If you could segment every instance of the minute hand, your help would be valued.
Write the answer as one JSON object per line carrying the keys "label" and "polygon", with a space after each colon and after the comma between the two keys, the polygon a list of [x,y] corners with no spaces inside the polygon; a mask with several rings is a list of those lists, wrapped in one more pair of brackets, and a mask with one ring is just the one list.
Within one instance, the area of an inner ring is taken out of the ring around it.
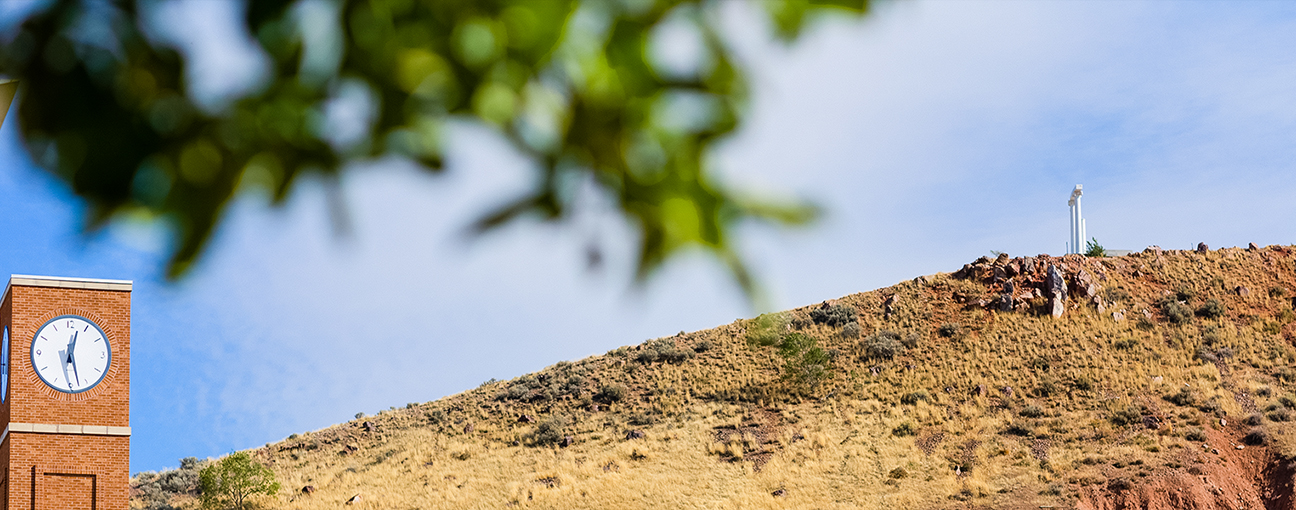
{"label": "minute hand", "polygon": [[74,332],[74,335],[68,349],[68,362],[72,365],[75,377],[78,385],[80,384],[79,374],[76,367],[74,353],[77,337],[79,332]]}

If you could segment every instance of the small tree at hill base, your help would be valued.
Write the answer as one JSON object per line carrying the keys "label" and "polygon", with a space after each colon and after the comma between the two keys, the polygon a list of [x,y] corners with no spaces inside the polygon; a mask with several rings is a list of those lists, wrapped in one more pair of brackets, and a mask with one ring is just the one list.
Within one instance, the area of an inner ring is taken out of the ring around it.
{"label": "small tree at hill base", "polygon": [[247,453],[239,452],[228,456],[204,468],[200,474],[201,499],[203,508],[210,510],[224,510],[228,509],[243,510],[248,508],[249,498],[259,495],[272,496],[278,493],[281,486],[275,479],[273,471],[253,460]]}

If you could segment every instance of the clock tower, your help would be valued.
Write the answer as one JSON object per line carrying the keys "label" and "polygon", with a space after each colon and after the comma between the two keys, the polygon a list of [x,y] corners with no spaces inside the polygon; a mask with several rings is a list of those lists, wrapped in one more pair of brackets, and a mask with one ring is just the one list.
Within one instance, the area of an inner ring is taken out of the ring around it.
{"label": "clock tower", "polygon": [[129,495],[129,386],[131,281],[13,275],[0,296],[0,448],[0,510],[127,510]]}

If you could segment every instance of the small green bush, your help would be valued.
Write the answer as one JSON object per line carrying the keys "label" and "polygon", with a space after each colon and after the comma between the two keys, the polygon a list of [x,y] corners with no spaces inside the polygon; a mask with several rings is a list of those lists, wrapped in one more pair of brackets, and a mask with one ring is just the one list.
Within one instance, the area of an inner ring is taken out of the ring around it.
{"label": "small green bush", "polygon": [[843,327],[840,333],[841,337],[848,339],[855,339],[861,337],[862,329],[858,322],[850,322]]}
{"label": "small green bush", "polygon": [[594,399],[604,403],[614,403],[623,400],[628,393],[628,389],[624,384],[616,383],[602,385],[600,391],[595,395]]}
{"label": "small green bush", "polygon": [[960,334],[963,326],[958,322],[943,323],[938,329],[938,334],[943,337],[949,338]]}
{"label": "small green bush", "polygon": [[783,375],[798,391],[809,392],[814,390],[832,375],[831,369],[832,355],[820,347],[814,337],[799,333],[792,333],[787,335],[780,346],[779,353],[784,360]]}
{"label": "small green bush", "polygon": [[927,391],[920,390],[906,394],[901,397],[901,404],[912,405],[916,404],[920,401],[930,401],[930,396]]}
{"label": "small green bush", "polygon": [[1092,238],[1087,242],[1085,255],[1088,257],[1106,257],[1107,254],[1103,246],[1097,242],[1096,238]]}
{"label": "small green bush", "polygon": [[825,325],[832,327],[840,327],[852,322],[856,322],[857,314],[856,309],[850,306],[840,304],[836,304],[826,307],[822,307],[816,308],[810,311],[810,318],[814,323]]}
{"label": "small green bush", "polygon": [[1223,316],[1225,312],[1225,308],[1219,300],[1214,298],[1211,298],[1206,301],[1201,308],[1197,309],[1197,315],[1210,319],[1218,318]]}
{"label": "small green bush", "polygon": [[1124,426],[1136,424],[1141,422],[1142,416],[1140,409],[1134,406],[1128,406],[1123,408],[1116,410],[1110,418],[1113,423],[1119,426]]}
{"label": "small green bush", "polygon": [[1163,399],[1178,406],[1189,407],[1194,406],[1197,400],[1195,394],[1187,388],[1181,388],[1179,392],[1163,397]]}
{"label": "small green bush", "polygon": [[1073,385],[1077,390],[1084,391],[1090,391],[1094,389],[1094,385],[1092,380],[1085,376],[1079,376],[1073,381]]}
{"label": "small green bush", "polygon": [[1021,410],[1018,414],[1024,417],[1031,418],[1037,418],[1042,417],[1044,413],[1043,409],[1036,405],[1028,405]]}
{"label": "small green bush", "polygon": [[1124,339],[1118,340],[1114,342],[1113,347],[1119,350],[1132,350],[1136,348],[1140,345],[1139,340],[1134,338]]}
{"label": "small green bush", "polygon": [[1193,316],[1193,311],[1186,305],[1178,301],[1170,300],[1166,300],[1161,305],[1162,311],[1165,315],[1172,323],[1180,325],[1190,323]]}
{"label": "small green bush", "polygon": [[538,446],[544,446],[558,444],[564,438],[566,429],[569,423],[566,417],[561,415],[555,415],[539,422],[535,430],[531,435],[532,443]]}
{"label": "small green bush", "polygon": [[904,422],[892,429],[892,435],[899,437],[915,436],[917,432],[916,428],[911,422]]}
{"label": "small green bush", "polygon": [[746,334],[746,341],[752,346],[772,346],[780,344],[790,325],[790,319],[787,313],[772,313],[761,315],[749,321]]}
{"label": "small green bush", "polygon": [[891,359],[896,355],[902,352],[904,348],[899,334],[888,330],[880,330],[871,335],[864,340],[862,344],[867,358],[872,359]]}
{"label": "small green bush", "polygon": [[180,467],[177,469],[159,472],[147,472],[139,473],[132,482],[131,487],[133,494],[131,503],[141,503],[141,510],[173,510],[171,502],[174,497],[179,495],[198,496],[200,472],[205,463],[193,457],[189,457],[180,460]]}
{"label": "small green bush", "polygon": [[271,497],[277,494],[281,487],[280,483],[276,481],[274,472],[254,460],[245,452],[237,452],[203,468],[199,475],[199,484],[203,509],[220,510],[228,509],[243,510],[249,507],[252,499],[259,496]]}
{"label": "small green bush", "polygon": [[1280,405],[1268,412],[1267,416],[1271,421],[1280,422],[1287,422],[1293,420],[1293,413],[1286,407]]}
{"label": "small green bush", "polygon": [[1200,428],[1194,428],[1188,430],[1185,434],[1185,439],[1190,441],[1199,442],[1203,442],[1207,440],[1207,436],[1204,430]]}
{"label": "small green bush", "polygon": [[1252,430],[1246,435],[1242,439],[1245,444],[1255,446],[1266,445],[1271,441],[1268,433],[1262,429],[1257,429]]}

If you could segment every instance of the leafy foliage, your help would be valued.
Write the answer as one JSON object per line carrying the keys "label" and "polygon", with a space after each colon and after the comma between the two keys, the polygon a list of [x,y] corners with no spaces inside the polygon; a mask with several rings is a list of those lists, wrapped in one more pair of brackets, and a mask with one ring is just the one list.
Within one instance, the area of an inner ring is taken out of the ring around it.
{"label": "leafy foliage", "polygon": [[1178,301],[1167,299],[1161,305],[1162,311],[1171,322],[1177,324],[1186,324],[1191,322],[1193,315],[1193,310],[1185,304]]}
{"label": "leafy foliage", "polygon": [[1218,299],[1210,298],[1204,303],[1202,307],[1197,310],[1197,314],[1203,317],[1210,319],[1218,318],[1224,315],[1225,309],[1222,303]]}
{"label": "leafy foliage", "polygon": [[181,506],[176,499],[197,496],[199,487],[199,472],[203,466],[203,462],[193,456],[179,460],[181,466],[177,469],[159,472],[144,472],[137,475],[131,483],[133,498],[139,502],[139,508],[143,510],[178,510]]}
{"label": "leafy foliage", "polygon": [[250,498],[258,496],[275,496],[282,486],[276,481],[273,471],[252,459],[246,452],[236,452],[202,469],[199,476],[202,506],[206,509],[228,509],[243,510],[248,508]]}
{"label": "leafy foliage", "polygon": [[1096,238],[1091,238],[1086,245],[1085,255],[1089,257],[1106,257],[1107,253],[1102,245],[1097,242]]}
{"label": "leafy foliage", "polygon": [[787,313],[767,313],[759,316],[749,322],[745,338],[751,346],[771,346],[780,344],[789,328],[789,318]]}
{"label": "leafy foliage", "polygon": [[565,435],[566,429],[569,425],[569,421],[566,416],[560,415],[554,415],[540,422],[531,436],[533,443],[538,446],[545,446],[557,444],[562,441]]}
{"label": "leafy foliage", "polygon": [[[92,228],[124,213],[166,221],[177,237],[168,272],[180,276],[199,255],[232,197],[257,189],[281,204],[302,177],[315,175],[336,186],[347,167],[381,158],[403,158],[440,173],[446,125],[462,119],[488,127],[530,161],[538,174],[535,189],[481,219],[474,227],[483,232],[530,214],[551,221],[567,219],[584,195],[573,190],[590,183],[639,229],[637,275],[641,280],[679,250],[698,246],[722,261],[749,294],[755,287],[730,238],[735,224],[751,219],[798,225],[814,218],[816,210],[808,204],[755,198],[717,180],[709,153],[741,124],[748,86],[715,21],[723,2],[708,0],[515,0],[414,2],[398,0],[346,0],[322,3],[336,8],[337,22],[311,25],[325,37],[307,37],[307,17],[298,14],[295,0],[246,1],[245,28],[270,61],[270,75],[251,91],[217,102],[192,97],[185,56],[148,35],[151,2],[64,0],[42,4],[0,43],[0,72],[19,79],[23,88],[18,109],[23,137],[31,157],[88,201]],[[763,3],[776,30],[786,40],[795,39],[813,15],[826,10],[863,14],[868,0],[773,0]],[[370,100],[373,114],[355,137],[343,137],[326,114],[349,89]],[[666,65],[653,55],[660,33],[673,27],[698,39],[702,55],[687,66]]]}
{"label": "leafy foliage", "polygon": [[905,345],[901,342],[901,337],[898,333],[887,330],[880,330],[866,338],[862,343],[865,352],[865,356],[870,359],[890,359],[905,350]]}
{"label": "leafy foliage", "polygon": [[693,358],[696,354],[693,350],[687,349],[682,349],[677,346],[674,340],[668,339],[659,339],[648,343],[640,352],[636,359],[639,363],[650,364],[656,362],[663,362],[675,364],[681,363]]}
{"label": "leafy foliage", "polygon": [[600,390],[595,396],[595,400],[606,403],[613,403],[621,401],[628,394],[628,388],[623,384],[617,383],[613,383],[602,386]]}
{"label": "leafy foliage", "polygon": [[840,327],[856,321],[857,313],[857,309],[846,305],[836,304],[826,307],[816,308],[810,311],[810,317],[813,322],[833,327]]}
{"label": "leafy foliage", "polygon": [[785,337],[779,349],[779,353],[784,361],[783,373],[786,380],[792,383],[793,387],[804,392],[812,391],[832,375],[831,366],[831,355],[819,346],[817,340],[811,336],[799,333],[791,333]]}

